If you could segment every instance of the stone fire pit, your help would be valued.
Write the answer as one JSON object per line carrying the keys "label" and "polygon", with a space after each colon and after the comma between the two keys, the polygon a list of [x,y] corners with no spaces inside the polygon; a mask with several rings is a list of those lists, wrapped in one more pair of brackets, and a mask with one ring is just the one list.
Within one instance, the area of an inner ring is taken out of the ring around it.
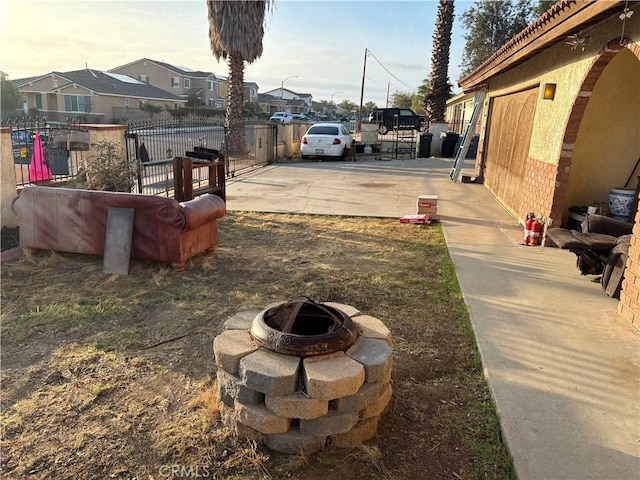
{"label": "stone fire pit", "polygon": [[[328,446],[348,448],[358,446],[375,435],[380,417],[388,405],[392,394],[390,382],[392,369],[392,340],[390,330],[378,319],[361,313],[352,306],[328,302],[317,304],[294,307],[296,318],[273,319],[284,312],[285,317],[292,312],[288,301],[275,304],[262,311],[254,310],[237,313],[224,323],[225,330],[214,339],[213,345],[217,371],[218,390],[221,401],[221,417],[225,425],[234,429],[239,436],[262,440],[269,449],[285,453],[312,453]],[[316,345],[307,336],[321,339]],[[322,353],[325,343],[331,353]],[[303,325],[321,325],[310,329]],[[294,344],[299,341],[302,346],[297,349]]]}

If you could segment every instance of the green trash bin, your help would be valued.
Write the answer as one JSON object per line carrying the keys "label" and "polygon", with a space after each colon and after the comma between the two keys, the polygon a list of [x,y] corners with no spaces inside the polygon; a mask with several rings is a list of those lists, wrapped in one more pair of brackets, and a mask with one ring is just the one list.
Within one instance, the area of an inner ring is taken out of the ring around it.
{"label": "green trash bin", "polygon": [[431,143],[433,134],[428,132],[424,132],[419,134],[418,142],[417,157],[420,158],[430,158],[430,153]]}

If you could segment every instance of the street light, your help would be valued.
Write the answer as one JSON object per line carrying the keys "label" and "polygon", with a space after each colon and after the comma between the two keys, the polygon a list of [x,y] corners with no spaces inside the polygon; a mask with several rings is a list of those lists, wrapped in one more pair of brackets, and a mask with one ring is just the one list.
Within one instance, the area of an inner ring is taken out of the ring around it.
{"label": "street light", "polygon": [[336,92],[334,92],[331,96],[331,100],[332,116],[335,116],[335,112],[334,101],[333,102],[334,95],[341,93],[344,93],[340,91]]}
{"label": "street light", "polygon": [[291,78],[298,78],[298,76],[296,75],[291,75],[291,76],[284,79],[280,84],[280,103],[282,104],[282,108],[284,111],[284,82],[285,82]]}

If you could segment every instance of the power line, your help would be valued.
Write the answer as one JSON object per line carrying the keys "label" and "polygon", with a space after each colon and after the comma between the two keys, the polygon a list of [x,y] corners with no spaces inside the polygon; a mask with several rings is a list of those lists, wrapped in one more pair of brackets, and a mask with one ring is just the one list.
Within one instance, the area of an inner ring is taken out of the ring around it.
{"label": "power line", "polygon": [[401,80],[390,71],[371,51],[372,50],[367,49],[367,53],[374,58],[381,67],[390,75],[396,80],[400,83],[408,88],[414,93],[416,89]]}

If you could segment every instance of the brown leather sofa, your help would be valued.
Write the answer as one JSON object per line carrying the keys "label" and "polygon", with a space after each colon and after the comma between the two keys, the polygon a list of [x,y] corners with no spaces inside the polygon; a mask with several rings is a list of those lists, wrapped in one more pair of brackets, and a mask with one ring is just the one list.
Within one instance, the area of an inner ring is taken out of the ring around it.
{"label": "brown leather sofa", "polygon": [[219,196],[207,194],[179,204],[174,198],[137,194],[38,186],[26,187],[14,201],[13,208],[19,220],[20,244],[22,248],[47,249],[64,252],[99,255],[104,255],[107,215],[110,207],[133,208],[134,212],[131,258],[171,262],[175,270],[183,270],[188,259],[203,252],[215,251],[218,239],[217,219],[222,217],[226,211],[225,203]]}

